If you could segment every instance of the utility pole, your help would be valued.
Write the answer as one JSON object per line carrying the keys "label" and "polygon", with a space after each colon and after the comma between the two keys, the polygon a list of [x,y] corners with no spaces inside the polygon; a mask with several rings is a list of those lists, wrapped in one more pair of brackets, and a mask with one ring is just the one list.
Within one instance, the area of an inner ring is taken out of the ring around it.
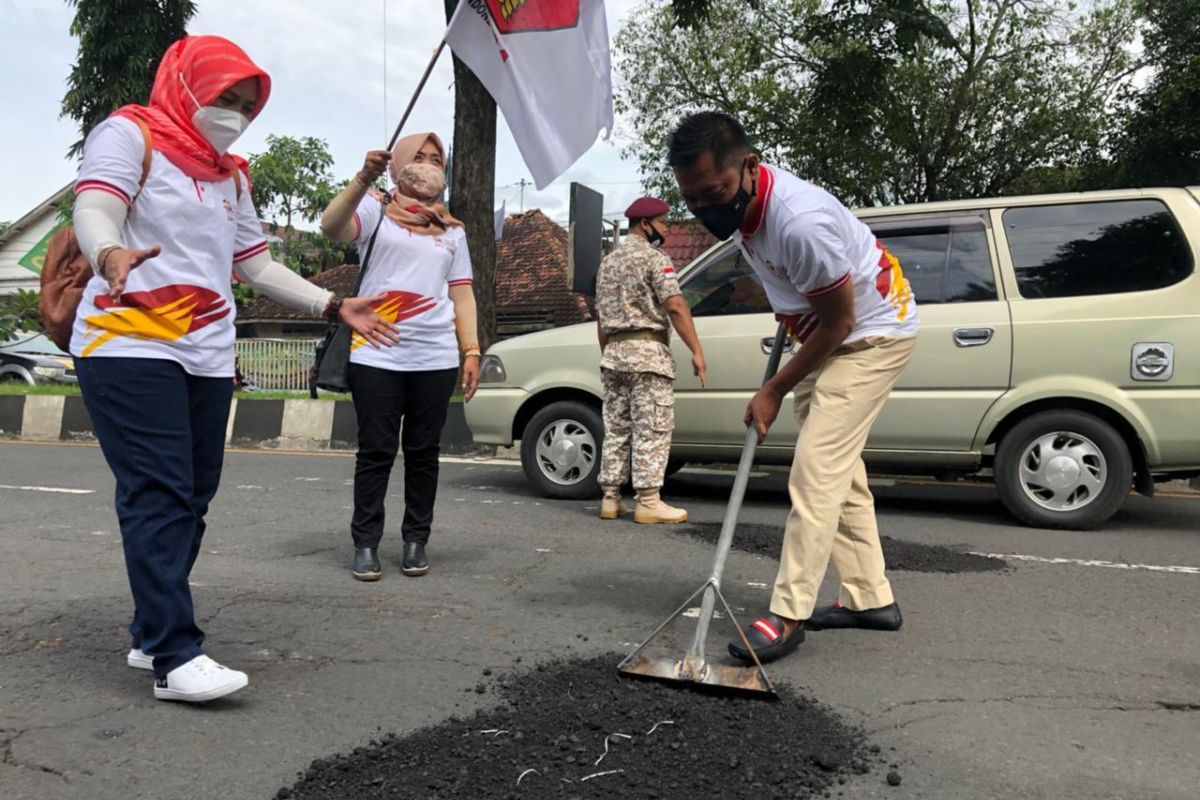
{"label": "utility pole", "polygon": [[523,178],[519,181],[520,191],[520,208],[522,215],[524,212],[524,195],[525,187],[528,182]]}

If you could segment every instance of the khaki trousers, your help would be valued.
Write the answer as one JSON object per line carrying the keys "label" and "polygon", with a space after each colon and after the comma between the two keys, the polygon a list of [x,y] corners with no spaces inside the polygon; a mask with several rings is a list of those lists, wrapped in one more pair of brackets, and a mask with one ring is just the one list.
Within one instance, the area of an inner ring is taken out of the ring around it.
{"label": "khaki trousers", "polygon": [[841,582],[839,603],[853,610],[865,610],[890,605],[894,600],[881,549],[873,499],[861,455],[872,426],[915,349],[916,338],[874,337],[842,347],[815,373],[795,388],[795,414],[800,430],[789,481],[792,509],[787,520],[779,570],[770,609],[780,617],[801,620],[811,617],[818,591],[831,559]]}

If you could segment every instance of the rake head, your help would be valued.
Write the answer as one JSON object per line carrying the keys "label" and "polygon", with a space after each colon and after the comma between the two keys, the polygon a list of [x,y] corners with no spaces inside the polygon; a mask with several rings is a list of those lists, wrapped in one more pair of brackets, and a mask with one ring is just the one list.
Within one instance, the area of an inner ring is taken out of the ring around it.
{"label": "rake head", "polygon": [[[715,582],[711,580],[696,591],[644,641],[618,665],[618,672],[624,676],[662,681],[690,688],[774,699],[778,696],[757,655]],[[754,661],[752,667],[711,663],[705,656],[709,623],[714,616],[713,611],[716,601],[721,602],[725,617],[733,626],[746,649],[752,654]],[[702,595],[704,599],[691,647],[682,658],[648,655],[642,651],[673,621],[684,614],[691,602]]]}

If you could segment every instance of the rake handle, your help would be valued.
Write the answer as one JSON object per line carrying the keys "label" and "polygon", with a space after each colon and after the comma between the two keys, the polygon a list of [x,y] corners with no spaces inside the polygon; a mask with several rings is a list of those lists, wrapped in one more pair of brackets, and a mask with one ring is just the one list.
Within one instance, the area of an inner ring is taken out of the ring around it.
{"label": "rake handle", "polygon": [[[717,544],[711,576],[704,592],[694,640],[686,660],[693,663],[704,663],[704,647],[710,622],[715,608],[716,594],[719,590],[727,557],[732,545],[733,537],[753,462],[757,444],[757,432],[753,425],[747,427],[746,437]],[[778,370],[787,336],[786,326],[781,322],[778,327],[763,379],[763,386],[772,379]]]}

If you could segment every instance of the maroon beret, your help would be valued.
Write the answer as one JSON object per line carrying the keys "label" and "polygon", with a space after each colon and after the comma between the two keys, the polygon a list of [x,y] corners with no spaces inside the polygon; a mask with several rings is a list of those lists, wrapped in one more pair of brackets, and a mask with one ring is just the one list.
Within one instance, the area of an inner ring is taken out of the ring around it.
{"label": "maroon beret", "polygon": [[667,215],[671,210],[670,205],[664,201],[656,198],[642,197],[632,203],[625,212],[625,217],[631,220],[651,219]]}

